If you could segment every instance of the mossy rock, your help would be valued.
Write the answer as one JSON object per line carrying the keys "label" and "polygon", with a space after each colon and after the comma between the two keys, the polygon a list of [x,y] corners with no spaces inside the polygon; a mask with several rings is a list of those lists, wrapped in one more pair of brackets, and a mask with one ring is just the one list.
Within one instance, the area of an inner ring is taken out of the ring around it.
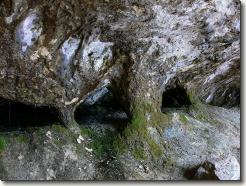
{"label": "mossy rock", "polygon": [[[168,121],[167,117],[163,114],[163,115],[157,112],[153,105],[148,104],[143,102],[136,102],[132,108],[132,118],[130,123],[129,124],[122,133],[122,136],[119,137],[122,138],[118,141],[124,144],[121,145],[124,147],[128,147],[128,149],[136,159],[147,159],[147,157],[146,153],[150,153],[154,158],[160,158],[163,154],[163,150],[162,146],[153,140],[148,131],[148,126],[156,127],[158,131],[161,132],[163,128],[167,125]],[[146,113],[147,113],[151,116],[150,120],[149,122],[146,116]]]}
{"label": "mossy rock", "polygon": [[187,124],[189,120],[188,119],[185,114],[181,113],[179,116],[179,119],[182,123]]}
{"label": "mossy rock", "polygon": [[160,158],[163,154],[163,148],[152,139],[148,139],[148,143],[150,147],[150,151],[154,158]]}
{"label": "mossy rock", "polygon": [[108,156],[115,156],[115,151],[114,147],[116,146],[115,136],[114,135],[111,131],[107,131],[103,134],[100,134],[96,132],[92,129],[88,127],[83,127],[81,130],[81,135],[84,136],[88,137],[92,140],[89,145],[89,148],[92,148],[93,150],[94,155],[98,158],[102,158]]}
{"label": "mossy rock", "polygon": [[61,134],[65,134],[69,132],[69,130],[64,126],[58,124],[54,124],[53,126],[52,124],[52,129],[57,132]]}
{"label": "mossy rock", "polygon": [[29,138],[27,136],[23,135],[19,135],[16,137],[16,141],[19,143],[24,144],[28,143]]}
{"label": "mossy rock", "polygon": [[135,148],[134,148],[132,152],[134,158],[138,160],[147,160],[147,156],[143,147],[139,146]]}
{"label": "mossy rock", "polygon": [[2,136],[0,136],[0,154],[4,152],[6,148],[8,143],[6,137]]}

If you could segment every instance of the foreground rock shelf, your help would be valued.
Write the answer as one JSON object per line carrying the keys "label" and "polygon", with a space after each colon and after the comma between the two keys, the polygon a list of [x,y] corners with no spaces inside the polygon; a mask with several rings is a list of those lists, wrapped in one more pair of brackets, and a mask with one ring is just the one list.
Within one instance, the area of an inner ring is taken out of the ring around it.
{"label": "foreground rock shelf", "polygon": [[[240,122],[238,119],[240,114],[238,109],[233,109],[229,110],[216,107],[209,107],[209,113],[213,116],[211,120],[204,121],[197,116],[182,112],[176,112],[170,113],[171,122],[169,126],[163,129],[161,134],[157,129],[153,127],[148,128],[152,138],[159,144],[165,155],[160,165],[160,159],[151,160],[151,152],[145,151],[147,158],[142,158],[133,153],[136,149],[130,151],[123,154],[119,155],[113,144],[115,135],[104,123],[100,128],[105,127],[103,131],[98,129],[97,124],[88,124],[84,123],[81,127],[81,136],[76,135],[66,128],[58,124],[44,127],[29,128],[21,132],[15,132],[1,133],[0,142],[1,151],[0,165],[1,169],[0,174],[1,180],[147,180],[151,179],[160,180],[184,180],[191,179],[234,180],[240,179]],[[208,162],[215,167],[209,171],[206,169]]]}
{"label": "foreground rock shelf", "polygon": [[225,180],[240,180],[240,174],[240,0],[227,0],[162,0],[158,1],[148,0],[116,0],[112,1],[104,0],[50,0],[44,1],[14,0],[0,1],[0,180],[7,180],[170,180],[202,179]]}

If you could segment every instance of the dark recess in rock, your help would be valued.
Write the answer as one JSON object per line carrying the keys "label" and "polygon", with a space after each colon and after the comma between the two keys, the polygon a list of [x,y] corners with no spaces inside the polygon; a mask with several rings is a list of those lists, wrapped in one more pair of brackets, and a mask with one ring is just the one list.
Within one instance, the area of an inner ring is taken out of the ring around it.
{"label": "dark recess in rock", "polygon": [[5,132],[16,130],[22,130],[29,127],[41,127],[53,124],[59,122],[59,118],[55,108],[51,107],[45,106],[38,107],[40,106],[33,106],[24,104],[17,102],[11,101],[6,99],[0,98],[0,131],[7,131]]}
{"label": "dark recess in rock", "polygon": [[164,112],[166,110],[172,109],[179,108],[179,109],[187,107],[191,105],[191,101],[190,101],[185,89],[183,87],[179,86],[177,86],[177,87],[169,89],[163,93],[162,98],[162,105],[161,110]]}
{"label": "dark recess in rock", "polygon": [[[240,180],[240,81],[241,77],[240,62],[240,32],[241,24],[240,15],[241,0],[168,0],[164,1],[142,0],[13,0],[0,1],[0,97],[7,99],[0,102],[0,166],[0,180],[157,180],[177,180],[213,178],[210,173],[215,174],[221,180]],[[212,162],[214,166],[204,165],[205,161]],[[184,170],[188,170],[189,177],[183,175]],[[196,166],[194,170],[189,169]]]}
{"label": "dark recess in rock", "polygon": [[[87,98],[83,103],[81,103],[75,111],[75,118],[76,122],[82,125],[86,123],[91,123],[92,125],[97,123],[102,125],[106,124],[110,124],[115,130],[119,132],[123,130],[125,127],[128,121],[128,117],[126,113],[118,101],[116,96],[107,88],[105,88],[96,92],[92,95]],[[94,100],[93,98],[94,95]]]}
{"label": "dark recess in rock", "polygon": [[201,165],[199,165],[190,169],[188,169],[184,172],[184,176],[190,180],[219,180],[215,173],[215,168],[214,164],[211,163],[206,161]]}

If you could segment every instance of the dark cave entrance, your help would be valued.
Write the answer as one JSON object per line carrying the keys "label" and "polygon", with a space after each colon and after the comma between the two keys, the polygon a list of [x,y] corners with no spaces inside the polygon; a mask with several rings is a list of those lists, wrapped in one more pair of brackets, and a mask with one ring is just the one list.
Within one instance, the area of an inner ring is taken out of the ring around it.
{"label": "dark cave entrance", "polygon": [[97,90],[90,95],[83,103],[79,105],[75,112],[75,120],[81,125],[89,127],[99,132],[102,131],[109,130],[115,133],[118,133],[123,130],[126,126],[129,120],[128,116],[119,102],[117,98],[110,89],[111,88],[104,88]]}
{"label": "dark cave entrance", "polygon": [[[106,178],[110,174],[118,177],[118,175],[111,171],[111,166],[117,166],[118,171],[121,166],[117,163],[116,163],[114,158],[117,154],[114,143],[117,136],[121,134],[129,122],[128,116],[118,98],[114,92],[108,87],[106,87],[95,90],[84,100],[84,102],[79,105],[75,111],[75,118],[76,122],[80,125],[81,129],[81,136],[88,136],[91,140],[91,146],[96,157],[102,160],[96,165],[97,169],[103,172],[103,176],[105,174]],[[104,173],[107,172],[107,174]]]}
{"label": "dark cave entrance", "polygon": [[180,86],[176,86],[175,88],[172,88],[165,91],[162,96],[162,104],[161,108],[162,112],[164,112],[172,110],[177,110],[184,109],[190,106],[191,104],[191,100],[190,102],[189,96],[188,96],[186,91],[185,88],[184,88]]}
{"label": "dark cave entrance", "polygon": [[59,117],[58,112],[55,108],[46,106],[37,106],[27,105],[22,103],[0,98],[0,131],[2,132],[17,131],[25,130],[26,128],[33,127],[38,127],[47,126],[51,125],[55,123],[59,123],[60,121]]}

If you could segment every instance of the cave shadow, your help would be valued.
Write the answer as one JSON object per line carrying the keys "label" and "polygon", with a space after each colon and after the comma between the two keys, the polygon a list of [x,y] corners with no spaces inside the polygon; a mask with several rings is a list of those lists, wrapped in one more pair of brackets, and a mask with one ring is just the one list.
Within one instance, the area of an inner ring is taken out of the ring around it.
{"label": "cave shadow", "polygon": [[92,127],[92,126],[96,127],[107,128],[113,128],[116,133],[119,133],[124,130],[124,129],[127,125],[129,121],[129,118],[127,114],[112,91],[108,88],[103,88],[92,93],[84,102],[79,105],[75,111],[75,118],[76,122],[80,125]]}
{"label": "cave shadow", "polygon": [[163,91],[162,100],[161,111],[164,113],[172,111],[176,111],[180,110],[185,111],[183,110],[188,110],[188,109],[192,104],[187,93],[185,88],[178,85],[176,87],[167,89],[164,93]]}
{"label": "cave shadow", "polygon": [[215,171],[215,166],[211,163],[207,161],[203,162],[205,163],[189,168],[184,170],[184,177],[185,177],[189,180],[204,180],[217,181],[220,179],[216,176]]}
{"label": "cave shadow", "polygon": [[2,132],[21,131],[31,127],[39,127],[50,126],[55,123],[60,123],[58,112],[54,107],[43,106],[39,106],[27,105],[22,103],[0,98],[0,132]]}
{"label": "cave shadow", "polygon": [[91,128],[94,134],[91,138],[94,140],[101,140],[103,141],[94,143],[97,148],[104,152],[99,157],[100,161],[96,162],[96,170],[100,176],[100,179],[105,180],[113,181],[120,180],[125,180],[124,172],[123,168],[122,163],[115,158],[116,155],[113,147],[114,139],[117,135],[120,135],[125,128],[129,123],[129,117],[127,113],[121,104],[118,98],[110,88],[111,87],[106,87],[94,91],[79,105],[75,111],[75,119],[78,124],[82,127]]}

